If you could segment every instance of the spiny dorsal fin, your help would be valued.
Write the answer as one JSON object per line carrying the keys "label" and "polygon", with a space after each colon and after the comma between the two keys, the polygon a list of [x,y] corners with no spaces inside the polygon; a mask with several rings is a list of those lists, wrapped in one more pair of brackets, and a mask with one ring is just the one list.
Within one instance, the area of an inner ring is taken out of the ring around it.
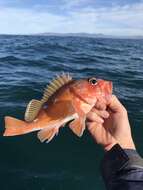
{"label": "spiny dorsal fin", "polygon": [[46,89],[44,91],[43,98],[42,96],[41,102],[44,103],[50,98],[48,97],[50,97],[60,88],[72,80],[72,77],[68,74],[64,74],[64,72],[61,76],[57,76],[53,81],[51,81],[49,85],[47,85]]}
{"label": "spiny dorsal fin", "polygon": [[30,101],[26,109],[25,116],[25,121],[30,122],[31,122],[35,119],[39,112],[42,106],[43,105],[41,101],[33,99],[33,100]]}

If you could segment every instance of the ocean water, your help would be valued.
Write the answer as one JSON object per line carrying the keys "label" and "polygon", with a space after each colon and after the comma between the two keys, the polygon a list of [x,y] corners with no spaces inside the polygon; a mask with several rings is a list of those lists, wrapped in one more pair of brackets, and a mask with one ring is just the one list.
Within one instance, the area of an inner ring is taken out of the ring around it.
{"label": "ocean water", "polygon": [[27,103],[33,98],[41,98],[43,90],[49,81],[57,74],[64,72],[69,72],[75,78],[80,78],[94,76],[113,81],[114,87],[114,93],[117,95],[128,110],[134,140],[139,152],[143,157],[143,40],[111,39],[103,39],[74,37],[20,36],[1,36],[0,37],[0,128],[0,189],[3,190],[68,190],[105,190],[105,188],[100,173],[100,163],[103,157],[104,153],[101,147],[95,144],[89,133],[86,130],[82,138],[78,138],[70,131],[68,127],[63,128],[60,133],[53,141],[48,144],[44,143],[40,143],[36,136],[36,132],[21,136],[13,137],[3,137],[2,134],[4,130],[4,116],[9,115],[23,120],[24,113]]}

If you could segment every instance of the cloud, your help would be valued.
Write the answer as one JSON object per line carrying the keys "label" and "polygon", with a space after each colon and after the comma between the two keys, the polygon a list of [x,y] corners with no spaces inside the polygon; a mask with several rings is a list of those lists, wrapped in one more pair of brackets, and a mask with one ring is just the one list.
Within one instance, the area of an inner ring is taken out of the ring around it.
{"label": "cloud", "polygon": [[59,25],[59,23],[62,23],[65,17],[59,16],[45,12],[39,12],[32,10],[28,9],[24,9],[6,8],[2,8],[4,9],[0,9],[0,33],[17,34],[17,33],[20,34],[36,33],[45,32],[51,32],[58,29]]}
{"label": "cloud", "polygon": [[86,5],[90,4],[91,7],[93,1],[94,2],[93,0],[92,0],[63,0],[63,4],[62,7],[63,9],[67,9],[70,10],[68,9],[80,8]]}
{"label": "cloud", "polygon": [[58,11],[54,11],[55,5],[53,5],[53,9],[49,6],[40,7],[36,6],[33,8],[20,8],[4,7],[0,7],[0,33],[19,34],[19,33],[24,34],[32,33],[53,32],[59,32],[61,33],[74,32],[101,33],[115,35],[143,35],[143,3],[129,4],[121,6],[116,4],[116,5],[109,7],[102,7],[98,8],[90,5],[84,6],[90,0],[80,0],[70,1],[64,0],[66,6],[61,6]]}

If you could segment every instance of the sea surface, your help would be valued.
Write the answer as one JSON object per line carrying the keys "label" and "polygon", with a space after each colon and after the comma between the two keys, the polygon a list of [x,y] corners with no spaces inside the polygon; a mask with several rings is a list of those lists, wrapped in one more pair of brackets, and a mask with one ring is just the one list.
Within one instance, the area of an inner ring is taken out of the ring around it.
{"label": "sea surface", "polygon": [[18,36],[1,35],[0,38],[0,126],[0,190],[79,190],[105,190],[104,184],[100,172],[100,163],[103,158],[104,154],[103,150],[99,145],[95,144],[87,130],[82,138],[78,138],[72,133],[68,127],[61,129],[59,135],[52,140],[49,144],[44,143],[40,143],[36,136],[36,132],[21,136],[13,137],[3,137],[4,125],[4,116],[9,115],[23,120],[24,113],[27,103],[32,99],[38,99],[42,97],[43,90],[52,78],[57,74],[64,72],[69,72],[75,79],[93,76],[113,81],[114,87],[114,93],[119,97],[121,101],[127,108],[132,129],[133,137],[139,152],[143,157],[143,40],[113,39],[102,39],[78,37]]}

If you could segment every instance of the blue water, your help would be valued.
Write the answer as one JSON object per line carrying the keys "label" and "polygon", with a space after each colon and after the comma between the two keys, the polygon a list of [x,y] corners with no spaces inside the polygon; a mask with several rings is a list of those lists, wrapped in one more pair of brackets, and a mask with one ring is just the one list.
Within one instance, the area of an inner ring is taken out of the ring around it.
{"label": "blue water", "polygon": [[67,128],[60,130],[60,134],[49,144],[44,143],[40,143],[36,136],[36,132],[27,135],[14,137],[1,137],[4,130],[4,123],[3,119],[5,115],[10,115],[22,119],[24,114],[27,103],[33,98],[41,98],[43,90],[47,83],[57,74],[63,72],[69,72],[75,78],[94,76],[110,80],[112,80],[114,85],[114,93],[117,95],[128,110],[130,121],[132,128],[133,136],[139,152],[143,156],[143,40],[100,39],[76,37],[62,37],[30,36],[0,36],[0,119],[1,123],[0,132],[0,190],[7,190],[11,189],[20,190],[85,190],[105,190],[103,182],[100,173],[100,162],[104,154],[101,147],[95,144],[88,132],[86,131],[81,139],[77,137]]}

